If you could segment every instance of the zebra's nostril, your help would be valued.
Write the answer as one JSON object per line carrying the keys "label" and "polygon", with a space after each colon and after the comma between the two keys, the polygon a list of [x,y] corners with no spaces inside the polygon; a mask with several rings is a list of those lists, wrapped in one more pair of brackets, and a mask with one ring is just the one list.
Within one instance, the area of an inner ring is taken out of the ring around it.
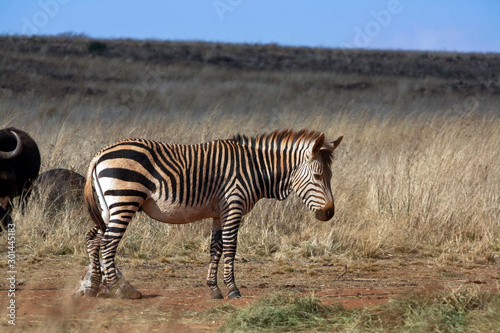
{"label": "zebra's nostril", "polygon": [[319,220],[323,221],[327,221],[331,219],[334,215],[335,214],[335,210],[334,203],[332,202],[328,202],[324,207],[316,211],[316,218]]}

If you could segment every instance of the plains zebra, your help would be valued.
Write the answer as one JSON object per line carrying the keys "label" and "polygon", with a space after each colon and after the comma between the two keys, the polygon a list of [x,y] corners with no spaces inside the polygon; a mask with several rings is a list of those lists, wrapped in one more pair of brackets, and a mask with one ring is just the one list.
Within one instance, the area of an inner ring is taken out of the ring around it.
{"label": "plains zebra", "polygon": [[[84,291],[86,296],[96,296],[102,280],[98,253],[101,249],[106,283],[110,297],[131,298],[140,298],[142,294],[123,279],[118,279],[115,268],[114,259],[118,244],[133,216],[141,209],[152,218],[164,222],[182,224],[212,217],[213,223],[207,283],[211,290],[211,298],[224,298],[217,284],[217,271],[220,258],[224,254],[224,281],[229,290],[228,298],[240,297],[240,293],[235,283],[233,269],[237,243],[237,235],[242,217],[250,211],[260,198],[285,199],[294,189],[319,220],[326,221],[334,216],[334,204],[330,183],[332,175],[331,166],[333,152],[342,140],[342,136],[331,142],[327,141],[323,133],[306,130],[296,132],[285,130],[252,137],[238,135],[229,140],[220,140],[194,145],[169,144],[143,139],[127,139],[108,146],[99,152],[90,163],[84,197],[92,219],[96,225],[87,233],[87,247],[91,263],[91,286]],[[92,181],[101,209],[98,209],[92,186]]]}

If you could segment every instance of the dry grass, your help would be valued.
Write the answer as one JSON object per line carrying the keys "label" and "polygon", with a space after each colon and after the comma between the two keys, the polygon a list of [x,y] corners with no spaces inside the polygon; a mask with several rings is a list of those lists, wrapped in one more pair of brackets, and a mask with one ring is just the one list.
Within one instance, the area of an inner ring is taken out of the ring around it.
{"label": "dry grass", "polygon": [[[316,71],[254,71],[204,64],[149,64],[143,60],[69,54],[65,57],[40,51],[16,53],[5,51],[4,68],[29,68],[32,61],[57,64],[59,73],[52,66],[40,67],[23,73],[29,78],[26,89],[21,92],[3,87],[0,91],[0,127],[16,126],[28,131],[39,144],[42,155],[42,171],[54,168],[71,168],[84,175],[91,157],[104,146],[126,137],[143,137],[177,143],[193,143],[229,137],[238,132],[251,135],[280,128],[309,128],[324,131],[330,138],[345,135],[334,162],[333,190],[335,194],[336,216],[329,222],[316,222],[312,213],[293,195],[284,202],[263,201],[246,217],[239,236],[238,256],[324,260],[340,254],[371,257],[410,252],[445,260],[463,260],[496,261],[500,245],[500,118],[498,114],[498,97],[494,94],[467,96],[451,90],[438,95],[420,93],[421,86],[446,85],[446,79],[358,75]],[[21,251],[35,258],[51,255],[68,254],[85,258],[84,235],[90,224],[80,205],[74,204],[54,212],[40,199],[33,198],[24,216],[17,211],[12,215],[18,224],[18,243]],[[119,256],[138,259],[207,261],[210,229],[208,222],[179,226],[165,225],[140,214],[131,225],[121,246]],[[66,81],[71,75],[75,76],[73,85],[62,92],[53,80]],[[367,86],[347,89],[345,84],[367,82]]]}
{"label": "dry grass", "polygon": [[[337,212],[334,219],[326,223],[315,221],[312,213],[294,196],[283,202],[264,200],[246,217],[240,235],[239,256],[269,256],[277,258],[305,257],[326,261],[331,255],[345,252],[374,258],[388,253],[411,252],[434,255],[456,253],[470,260],[495,260],[499,237],[500,152],[495,147],[500,146],[499,117],[449,116],[417,116],[359,119],[356,115],[342,114],[327,115],[325,111],[304,122],[292,122],[285,127],[306,127],[323,129],[332,137],[341,133],[347,135],[334,163],[333,189],[335,193]],[[189,116],[182,116],[172,123],[165,116],[144,114],[127,123],[101,123],[91,120],[78,124],[67,120],[62,123],[49,119],[29,131],[41,144],[44,160],[43,168],[70,167],[85,175],[88,162],[94,153],[107,144],[124,137],[139,136],[186,143],[212,139],[216,137],[229,137],[237,127],[240,132],[254,134],[258,126],[251,123],[255,115],[242,116],[224,121],[210,122],[218,116],[213,112],[194,125]],[[89,225],[80,205],[69,206],[54,213],[40,200],[34,199],[23,217],[18,211],[14,216],[18,223],[21,243],[39,255],[46,253],[63,254],[83,254],[83,236]],[[122,247],[122,254],[147,257],[194,257],[206,260],[210,223],[205,222],[184,226],[170,226],[153,221],[141,214],[132,225]]]}

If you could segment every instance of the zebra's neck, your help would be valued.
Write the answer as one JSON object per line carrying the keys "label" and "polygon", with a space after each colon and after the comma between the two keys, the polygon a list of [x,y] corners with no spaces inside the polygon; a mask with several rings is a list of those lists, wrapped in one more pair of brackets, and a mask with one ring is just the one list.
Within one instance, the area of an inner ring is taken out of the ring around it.
{"label": "zebra's neck", "polygon": [[253,140],[253,142],[241,143],[247,156],[247,160],[254,166],[255,174],[255,184],[259,189],[258,193],[260,198],[272,198],[282,200],[286,198],[290,193],[292,189],[291,185],[294,173],[299,157],[299,153],[297,150],[282,144],[279,142],[274,142]]}

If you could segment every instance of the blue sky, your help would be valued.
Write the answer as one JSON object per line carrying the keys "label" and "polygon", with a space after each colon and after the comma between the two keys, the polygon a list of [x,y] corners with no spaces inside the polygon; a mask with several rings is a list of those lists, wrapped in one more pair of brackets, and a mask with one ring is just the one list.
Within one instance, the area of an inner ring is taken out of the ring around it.
{"label": "blue sky", "polygon": [[283,45],[340,48],[356,48],[480,52],[500,52],[500,0],[331,0],[175,0],[128,1],[119,0],[0,0],[0,34],[34,35],[54,35],[67,32],[80,33],[96,38],[121,38],[228,42],[233,43],[275,43]]}

